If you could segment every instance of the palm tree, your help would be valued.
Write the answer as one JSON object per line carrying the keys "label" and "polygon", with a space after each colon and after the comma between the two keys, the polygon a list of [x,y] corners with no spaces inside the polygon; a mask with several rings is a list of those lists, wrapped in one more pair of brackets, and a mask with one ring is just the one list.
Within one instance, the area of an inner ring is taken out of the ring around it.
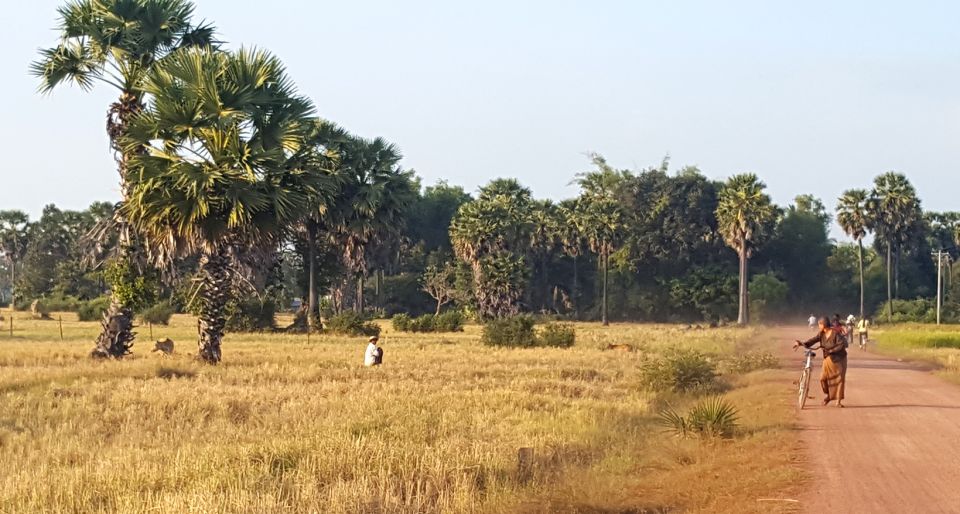
{"label": "palm tree", "polygon": [[10,306],[11,310],[15,310],[17,276],[16,272],[18,264],[26,252],[29,218],[24,212],[16,210],[0,211],[0,256],[6,259],[9,265],[11,298]]}
{"label": "palm tree", "polygon": [[868,194],[866,190],[860,189],[852,189],[844,192],[839,199],[837,209],[837,220],[844,232],[855,240],[858,245],[858,255],[860,295],[860,308],[859,315],[862,320],[865,314],[864,301],[864,273],[863,250],[863,239],[870,228],[870,218],[867,209]]}
{"label": "palm tree", "polygon": [[579,229],[576,209],[577,203],[575,199],[562,200],[558,206],[560,221],[557,234],[563,253],[572,258],[573,262],[572,284],[570,294],[570,298],[573,306],[575,318],[579,318],[579,292],[578,261],[584,250],[584,239]]}
{"label": "palm tree", "polygon": [[[117,161],[122,199],[127,200],[129,189],[127,168],[131,159],[144,150],[136,147],[123,148],[120,143],[130,121],[143,109],[146,95],[144,79],[157,64],[181,49],[189,47],[208,47],[216,45],[213,26],[204,24],[196,25],[191,23],[194,5],[190,0],[74,0],[59,9],[61,42],[55,47],[41,50],[41,59],[31,65],[31,72],[41,79],[40,91],[47,93],[63,83],[72,83],[88,91],[99,81],[119,90],[119,99],[110,105],[107,115],[107,131]],[[133,338],[133,312],[115,291],[92,356],[119,358],[129,353]],[[120,242],[119,255],[121,265],[129,266],[132,238],[127,224],[121,216],[117,221]]]}
{"label": "palm tree", "polygon": [[353,137],[339,148],[342,170],[341,191],[331,212],[330,232],[336,242],[343,246],[343,262],[354,277],[356,286],[355,311],[362,312],[365,307],[363,289],[364,281],[369,269],[368,254],[379,246],[392,244],[399,236],[404,226],[406,213],[415,196],[411,172],[402,171],[398,165],[402,156],[397,148],[382,138],[371,140]]}
{"label": "palm tree", "polygon": [[576,180],[582,191],[576,203],[577,228],[591,250],[598,256],[602,270],[601,319],[603,326],[609,325],[608,304],[609,260],[623,236],[626,216],[623,207],[624,184],[630,176],[628,172],[615,170],[599,154],[590,154],[591,159],[597,170],[579,174]]}
{"label": "palm tree", "polygon": [[[888,319],[892,321],[893,311],[893,299],[899,296],[899,256],[901,252],[902,244],[910,240],[911,232],[922,217],[919,201],[913,187],[904,175],[893,172],[889,172],[875,178],[874,187],[867,202],[867,211],[871,226],[876,234],[876,242],[886,250]],[[896,259],[894,262],[894,250],[896,250]]]}
{"label": "palm tree", "polygon": [[758,240],[775,218],[777,209],[772,203],[770,197],[764,193],[765,185],[754,173],[734,175],[726,182],[720,191],[716,213],[718,228],[726,243],[737,252],[740,261],[739,272],[739,295],[738,324],[744,325],[749,323],[748,261],[751,257]]}
{"label": "palm tree", "polygon": [[265,52],[249,50],[231,54],[193,49],[170,56],[149,73],[142,87],[153,98],[142,112],[132,118],[122,139],[124,149],[145,148],[130,160],[129,197],[122,209],[147,242],[151,257],[158,263],[169,263],[177,256],[200,254],[198,357],[212,364],[221,361],[221,344],[226,318],[225,306],[232,296],[240,257],[264,249],[274,250],[285,227],[300,220],[326,176],[300,167],[295,157],[307,143],[313,120],[311,102],[297,95],[279,60]]}

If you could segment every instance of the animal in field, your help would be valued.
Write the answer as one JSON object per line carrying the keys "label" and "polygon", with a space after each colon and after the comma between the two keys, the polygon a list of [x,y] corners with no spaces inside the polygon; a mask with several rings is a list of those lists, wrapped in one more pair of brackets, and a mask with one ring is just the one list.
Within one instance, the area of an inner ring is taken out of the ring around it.
{"label": "animal in field", "polygon": [[156,341],[155,346],[152,352],[161,352],[166,355],[171,355],[174,351],[174,342],[168,338],[164,338],[166,339]]}
{"label": "animal in field", "polygon": [[632,345],[626,344],[607,344],[606,350],[622,351],[629,352],[633,351]]}

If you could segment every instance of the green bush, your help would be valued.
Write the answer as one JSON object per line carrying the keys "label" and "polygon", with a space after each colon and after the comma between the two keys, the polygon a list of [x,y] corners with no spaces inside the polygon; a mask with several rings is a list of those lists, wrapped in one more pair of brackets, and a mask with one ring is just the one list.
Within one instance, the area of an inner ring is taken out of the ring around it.
{"label": "green bush", "polygon": [[143,322],[146,323],[161,325],[167,325],[174,312],[173,306],[167,301],[163,301],[148,308],[141,312],[140,316]]}
{"label": "green bush", "polygon": [[699,352],[691,350],[672,350],[659,359],[652,359],[643,364],[641,368],[642,381],[646,387],[656,392],[669,391],[678,392],[707,391],[716,389],[718,385],[716,366],[705,356]]}
{"label": "green bush", "polygon": [[[914,322],[925,323],[936,323],[936,303],[935,299],[918,298],[913,300],[893,300],[893,312],[892,323]],[[942,321],[949,323],[960,322],[960,316],[956,305],[950,302],[943,304],[941,315]],[[878,321],[887,322],[889,314],[889,302],[884,302],[878,309],[873,318]]]}
{"label": "green bush", "polygon": [[230,302],[227,307],[227,321],[224,330],[232,332],[260,332],[274,329],[277,304],[271,299],[261,300],[255,297]]}
{"label": "green bush", "polygon": [[109,297],[100,297],[82,303],[77,310],[78,320],[81,321],[98,321],[102,319],[104,314],[110,306],[111,300]]}
{"label": "green bush", "polygon": [[734,357],[726,363],[726,371],[731,373],[744,374],[763,369],[775,369],[779,367],[779,359],[773,354],[769,352],[749,352]]}
{"label": "green bush", "polygon": [[52,297],[40,299],[40,303],[47,312],[77,312],[81,306],[86,303],[73,296],[52,296]]}
{"label": "green bush", "polygon": [[393,329],[400,332],[409,332],[412,318],[407,314],[402,313],[394,315],[391,319],[391,324]]}
{"label": "green bush", "polygon": [[457,332],[463,330],[463,324],[464,320],[463,315],[458,312],[452,311],[435,316],[431,314],[427,314],[413,318],[406,314],[399,314],[394,316],[391,321],[394,329],[403,332]]}
{"label": "green bush", "polygon": [[378,336],[381,330],[380,326],[361,314],[351,311],[347,311],[330,317],[326,322],[325,329],[333,333],[354,336]]}
{"label": "green bush", "polygon": [[573,326],[569,324],[557,323],[547,323],[540,331],[537,335],[537,340],[538,346],[567,348],[572,347],[575,342],[575,330]]}
{"label": "green bush", "polygon": [[462,313],[455,311],[448,311],[434,317],[433,324],[433,328],[435,332],[459,332],[463,331],[463,327],[465,320]]}
{"label": "green bush", "polygon": [[537,346],[537,340],[534,328],[534,321],[532,317],[525,315],[504,318],[491,320],[484,325],[481,341],[486,345],[495,346],[522,347],[527,348]]}
{"label": "green bush", "polygon": [[685,417],[672,409],[667,409],[659,414],[659,424],[679,436],[684,437],[692,435],[703,437],[731,437],[736,429],[738,418],[738,411],[733,405],[720,397],[712,397],[704,400],[695,405]]}

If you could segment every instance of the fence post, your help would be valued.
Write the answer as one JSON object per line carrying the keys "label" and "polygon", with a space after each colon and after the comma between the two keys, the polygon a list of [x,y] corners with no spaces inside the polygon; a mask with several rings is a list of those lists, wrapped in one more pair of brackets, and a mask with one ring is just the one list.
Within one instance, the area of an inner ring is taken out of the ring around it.
{"label": "fence post", "polygon": [[62,319],[62,315],[58,315],[59,330],[60,336],[60,340],[62,341],[64,340],[63,329]]}

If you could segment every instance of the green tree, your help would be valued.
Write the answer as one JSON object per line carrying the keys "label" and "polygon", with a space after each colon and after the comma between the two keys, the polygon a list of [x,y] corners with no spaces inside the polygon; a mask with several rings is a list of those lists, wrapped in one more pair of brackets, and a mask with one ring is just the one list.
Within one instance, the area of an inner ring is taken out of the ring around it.
{"label": "green tree", "polygon": [[870,228],[870,216],[867,209],[868,195],[867,191],[862,189],[852,189],[844,192],[838,200],[837,211],[837,221],[846,234],[854,239],[858,246],[859,288],[860,292],[859,303],[859,315],[862,319],[865,314],[863,240]]}
{"label": "green tree", "polygon": [[887,290],[888,317],[892,319],[893,314],[892,307],[894,298],[899,296],[899,263],[902,245],[911,239],[912,233],[923,218],[919,200],[913,187],[904,175],[893,172],[889,172],[875,178],[874,185],[866,204],[870,226],[876,235],[876,244],[886,252]]}
{"label": "green tree", "polygon": [[212,364],[221,361],[221,343],[227,316],[226,308],[233,295],[239,259],[245,254],[276,250],[283,228],[299,221],[324,177],[312,170],[300,168],[289,157],[306,145],[312,122],[313,106],[308,100],[297,95],[279,60],[265,52],[249,50],[231,54],[195,49],[171,55],[150,72],[143,88],[155,99],[132,120],[123,139],[124,148],[146,148],[130,161],[130,194],[122,209],[148,242],[153,260],[169,266],[175,256],[199,253],[199,357]]}
{"label": "green tree", "polygon": [[0,253],[7,262],[9,269],[9,283],[12,307],[17,297],[16,285],[17,281],[17,268],[23,258],[27,248],[28,236],[29,218],[25,212],[14,210],[0,211]]}
{"label": "green tree", "polygon": [[593,253],[597,255],[601,269],[601,320],[604,326],[609,325],[608,312],[608,292],[610,257],[618,248],[624,237],[625,223],[627,216],[623,207],[625,202],[625,186],[632,175],[626,171],[613,169],[600,154],[591,154],[591,160],[596,170],[579,174],[575,180],[582,190],[577,200],[576,212],[577,228]]}
{"label": "green tree", "polygon": [[809,195],[800,195],[795,200],[778,219],[770,238],[766,243],[760,260],[762,264],[765,260],[770,269],[788,284],[788,296],[792,304],[803,309],[812,308],[821,308],[826,290],[823,278],[827,272],[827,260],[831,254],[831,243],[828,233],[828,226],[830,219],[819,200]]}
{"label": "green tree", "polygon": [[474,284],[474,297],[477,304],[477,312],[481,318],[498,318],[518,313],[525,285],[526,257],[533,229],[531,215],[533,202],[531,191],[512,179],[495,179],[481,189],[477,199],[462,205],[450,226],[450,236],[455,255],[471,267]]}
{"label": "green tree", "polygon": [[[107,110],[107,132],[116,155],[123,201],[127,199],[129,188],[128,166],[132,158],[143,152],[143,148],[122,146],[120,142],[130,122],[144,107],[147,93],[144,86],[144,79],[156,65],[183,48],[215,46],[213,26],[191,24],[194,5],[189,0],[74,0],[59,9],[61,42],[55,47],[41,50],[41,59],[31,65],[31,72],[41,79],[40,91],[49,92],[62,83],[72,83],[88,91],[99,81],[119,90],[120,96]],[[129,306],[121,304],[114,295],[92,356],[120,358],[126,354],[133,341],[133,313]],[[127,222],[120,218],[119,228],[121,261],[129,260],[128,251],[133,243]]]}
{"label": "green tree", "polygon": [[769,230],[769,226],[775,219],[777,210],[764,190],[766,185],[755,175],[747,173],[733,176],[725,183],[719,194],[719,201],[716,212],[719,230],[728,246],[736,251],[740,261],[739,280],[738,324],[749,324],[748,262],[763,235]]}

